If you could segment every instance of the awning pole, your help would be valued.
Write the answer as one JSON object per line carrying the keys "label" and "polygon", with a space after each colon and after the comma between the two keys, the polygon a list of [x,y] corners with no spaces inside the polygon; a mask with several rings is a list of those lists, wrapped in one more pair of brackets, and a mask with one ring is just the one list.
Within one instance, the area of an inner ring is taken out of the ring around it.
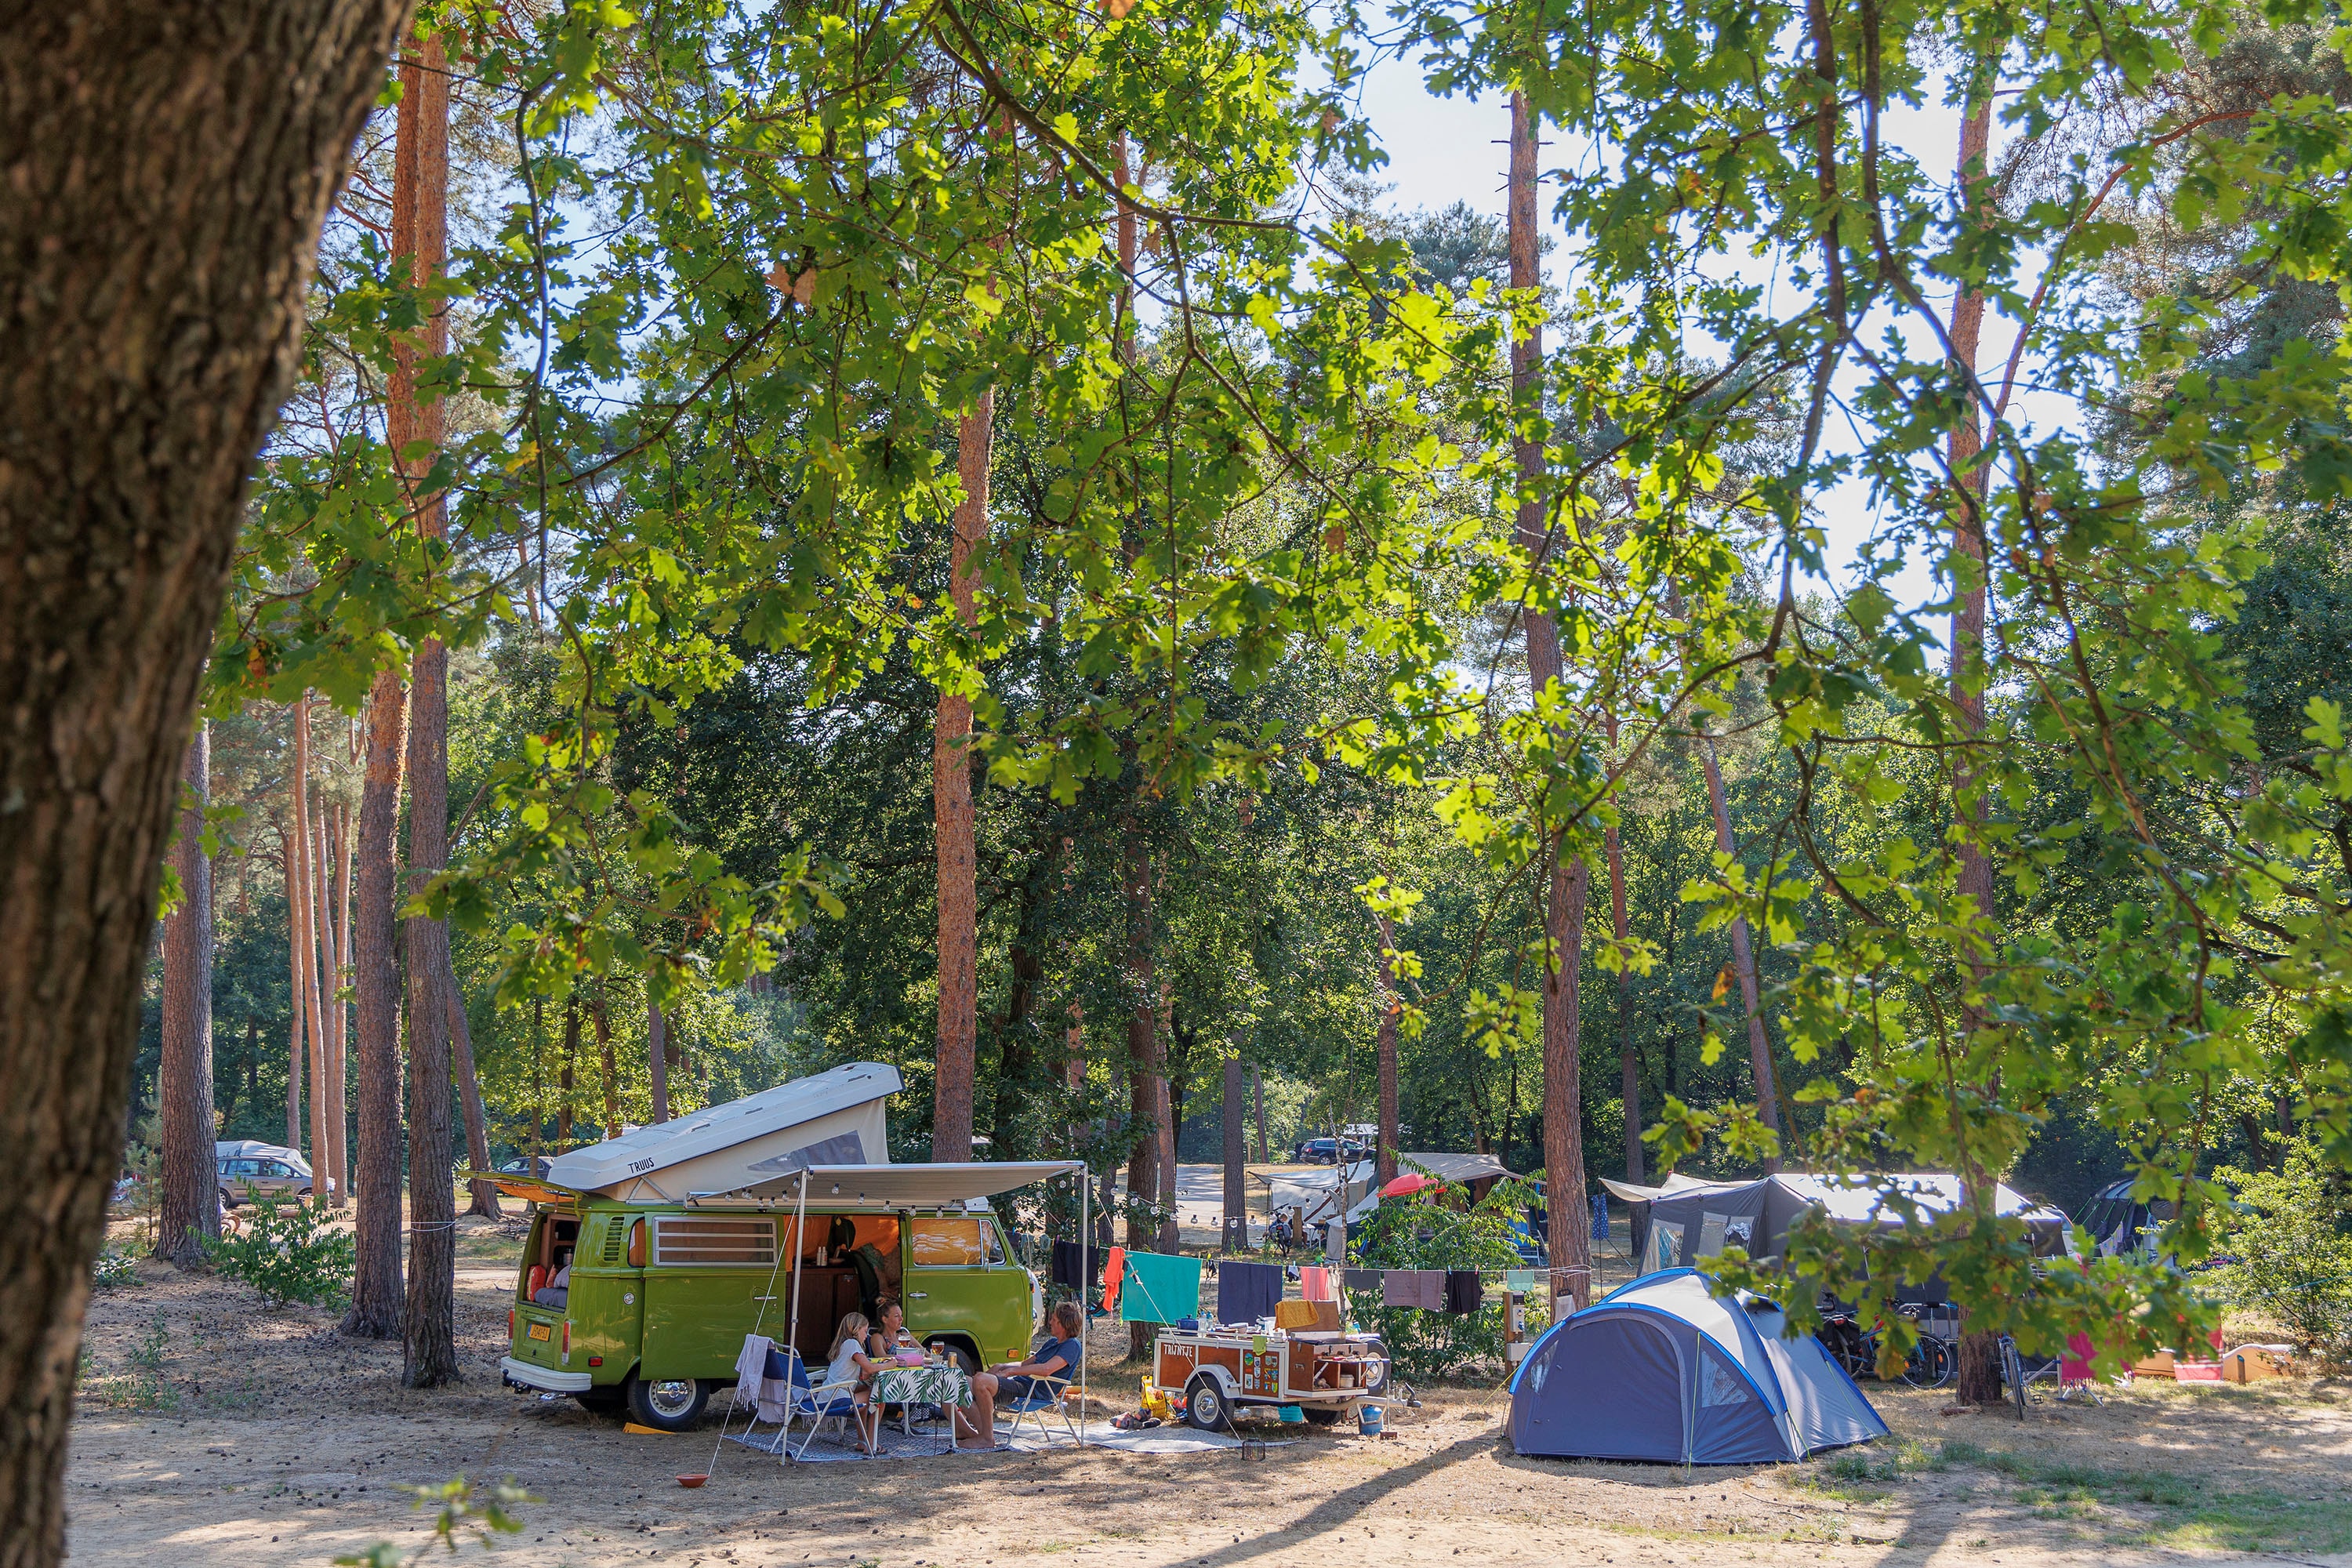
{"label": "awning pole", "polygon": [[798,1305],[801,1283],[804,1233],[805,1204],[809,1181],[808,1171],[801,1171],[792,1241],[793,1268],[788,1328],[788,1351],[791,1356],[798,1357]]}
{"label": "awning pole", "polygon": [[1076,1427],[1078,1447],[1083,1449],[1088,1393],[1087,1367],[1089,1324],[1087,1293],[1090,1284],[1093,1244],[1090,1225],[1091,1171],[1082,1163],[1076,1174],[1081,1194],[1081,1217],[1079,1254],[1081,1260],[1078,1302],[1081,1326],[1079,1363],[1081,1398]]}

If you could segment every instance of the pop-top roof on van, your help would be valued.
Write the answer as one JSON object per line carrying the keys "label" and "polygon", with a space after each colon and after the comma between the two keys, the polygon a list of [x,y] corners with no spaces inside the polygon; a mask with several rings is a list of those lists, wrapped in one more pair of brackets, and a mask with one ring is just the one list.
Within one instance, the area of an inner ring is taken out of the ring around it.
{"label": "pop-top roof on van", "polygon": [[898,1069],[884,1064],[856,1062],[552,1158],[545,1180],[556,1186],[630,1202],[677,1202],[690,1194],[740,1190],[805,1167],[878,1165],[889,1163],[884,1099],[905,1087]]}

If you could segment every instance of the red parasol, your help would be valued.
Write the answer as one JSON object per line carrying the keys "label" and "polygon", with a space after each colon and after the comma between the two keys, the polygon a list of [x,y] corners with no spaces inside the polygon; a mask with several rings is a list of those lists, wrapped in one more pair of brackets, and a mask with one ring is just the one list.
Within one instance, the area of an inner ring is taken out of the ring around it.
{"label": "red parasol", "polygon": [[1379,1189],[1381,1197],[1409,1195],[1427,1189],[1441,1188],[1444,1184],[1433,1177],[1415,1173],[1400,1175]]}

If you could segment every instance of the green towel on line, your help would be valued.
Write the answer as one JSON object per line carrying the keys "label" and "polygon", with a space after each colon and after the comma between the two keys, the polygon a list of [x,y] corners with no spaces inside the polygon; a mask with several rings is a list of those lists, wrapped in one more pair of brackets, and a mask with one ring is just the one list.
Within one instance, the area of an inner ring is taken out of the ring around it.
{"label": "green towel on line", "polygon": [[1531,1269],[1510,1269],[1504,1272],[1504,1282],[1507,1291],[1524,1294],[1535,1290],[1542,1278],[1541,1271]]}
{"label": "green towel on line", "polygon": [[1121,1289],[1120,1308],[1122,1319],[1128,1322],[1171,1323],[1199,1315],[1202,1262],[1200,1258],[1131,1251],[1127,1254],[1127,1274]]}

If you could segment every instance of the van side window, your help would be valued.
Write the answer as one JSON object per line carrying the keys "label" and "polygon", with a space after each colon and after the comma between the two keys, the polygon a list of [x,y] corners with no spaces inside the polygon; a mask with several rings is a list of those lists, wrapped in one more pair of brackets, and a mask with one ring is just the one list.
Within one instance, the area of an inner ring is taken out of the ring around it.
{"label": "van side window", "polygon": [[991,1222],[980,1216],[914,1216],[909,1226],[911,1260],[915,1267],[944,1267],[974,1266],[1001,1261],[1002,1255]]}
{"label": "van side window", "polygon": [[653,1221],[655,1265],[752,1265],[772,1268],[776,1259],[776,1224],[772,1216],[735,1218],[698,1215],[657,1216]]}

